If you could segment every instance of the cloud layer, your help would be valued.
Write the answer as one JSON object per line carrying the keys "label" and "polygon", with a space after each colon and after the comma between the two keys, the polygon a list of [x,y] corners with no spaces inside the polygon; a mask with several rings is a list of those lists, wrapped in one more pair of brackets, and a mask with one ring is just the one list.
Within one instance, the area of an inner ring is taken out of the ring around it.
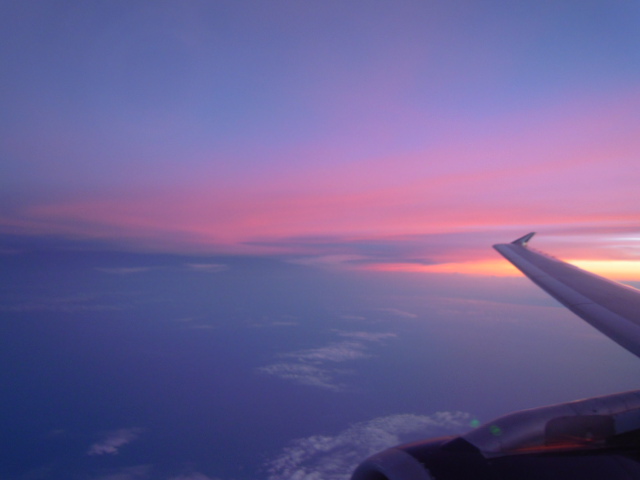
{"label": "cloud layer", "polygon": [[368,358],[372,356],[370,349],[371,344],[383,342],[396,336],[396,334],[387,332],[365,332],[357,331],[349,332],[342,331],[336,332],[338,336],[348,338],[348,340],[340,340],[321,347],[283,353],[278,356],[283,361],[258,368],[259,372],[271,375],[303,385],[317,387],[341,392],[349,387],[338,379],[353,372],[349,369],[344,367],[345,363]]}
{"label": "cloud layer", "polygon": [[142,429],[134,427],[116,430],[108,433],[99,441],[90,446],[87,452],[88,455],[113,455],[118,454],[119,450],[125,445],[137,439],[142,431]]}
{"label": "cloud layer", "polygon": [[410,414],[399,414],[382,417],[354,425],[334,436],[316,435],[294,441],[276,458],[266,463],[265,467],[268,473],[268,480],[347,480],[356,466],[366,458],[375,453],[398,444],[441,435],[461,433],[467,429],[471,416],[462,412],[438,412],[430,416]]}
{"label": "cloud layer", "polygon": [[296,253],[315,256],[353,255],[355,263],[403,261],[423,265],[435,260],[408,239],[403,245],[386,238],[510,228],[590,225],[621,230],[638,219],[637,116],[640,100],[634,63],[639,36],[635,11],[623,1],[604,8],[596,3],[504,8],[466,3],[464,13],[453,4],[409,1],[400,9],[384,2],[363,10],[357,3],[340,5],[340,13],[323,1],[295,5],[290,2],[248,9],[236,4],[151,2],[138,9],[110,2],[70,9],[73,25],[60,24],[54,19],[69,12],[53,1],[27,7],[3,7],[3,65],[9,88],[0,93],[7,132],[0,142],[0,155],[4,160],[0,231],[87,238],[150,249]]}

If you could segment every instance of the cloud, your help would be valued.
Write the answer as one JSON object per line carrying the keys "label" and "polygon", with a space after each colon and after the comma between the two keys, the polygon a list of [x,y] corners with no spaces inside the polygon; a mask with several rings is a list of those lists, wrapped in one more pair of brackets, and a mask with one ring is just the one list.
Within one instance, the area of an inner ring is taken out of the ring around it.
{"label": "cloud", "polygon": [[106,267],[104,268],[97,268],[97,270],[105,273],[121,275],[127,275],[145,272],[151,269],[148,267]]}
{"label": "cloud", "polygon": [[169,480],[220,480],[214,477],[210,477],[198,472],[195,472],[190,474],[184,475],[180,475],[176,477],[171,477],[171,479]]}
{"label": "cloud", "polygon": [[281,356],[295,358],[300,361],[313,363],[334,362],[341,362],[370,357],[364,351],[366,347],[363,343],[352,341],[344,341],[330,344],[323,347],[298,351],[285,354]]}
{"label": "cloud", "polygon": [[393,333],[380,333],[360,331],[352,332],[348,332],[338,331],[339,335],[344,337],[353,338],[364,340],[372,342],[378,342],[385,339],[397,337],[397,334]]}
{"label": "cloud", "polygon": [[356,424],[334,436],[317,435],[295,440],[283,450],[281,454],[265,464],[269,480],[347,480],[357,465],[370,455],[398,444],[436,436],[461,433],[466,430],[471,418],[471,414],[460,412],[438,412],[432,415],[399,414],[382,417]]}
{"label": "cloud", "polygon": [[187,263],[186,266],[190,269],[194,271],[208,273],[216,273],[224,271],[228,269],[228,266],[224,264],[212,263]]}
{"label": "cloud", "polygon": [[417,315],[413,313],[402,310],[395,308],[381,308],[380,311],[386,312],[392,315],[397,317],[408,318],[417,318]]}
{"label": "cloud", "polygon": [[221,480],[217,477],[211,477],[199,472],[192,472],[175,476],[168,477],[164,475],[160,477],[156,476],[152,465],[138,465],[122,468],[114,469],[101,473],[97,476],[92,478],[92,480],[146,480],[160,478],[170,480]]}
{"label": "cloud", "polygon": [[135,466],[127,467],[106,473],[94,478],[93,480],[146,480],[150,478],[151,465],[137,465]]}
{"label": "cloud", "polygon": [[6,304],[0,305],[0,311],[11,312],[65,312],[70,313],[81,312],[104,311],[110,311],[121,310],[123,306],[115,304],[106,304],[104,299],[98,295],[78,295],[67,297],[41,298],[32,299],[28,301],[17,301],[12,304]]}
{"label": "cloud", "polygon": [[258,371],[300,384],[333,390],[340,390],[344,387],[334,381],[334,376],[336,372],[317,366],[300,363],[278,363],[258,368]]}
{"label": "cloud", "polygon": [[352,374],[354,371],[335,365],[373,357],[368,351],[369,343],[377,343],[396,336],[394,333],[335,331],[339,336],[350,338],[346,340],[333,342],[325,346],[279,354],[278,357],[293,360],[276,363],[258,368],[259,372],[271,375],[303,385],[312,386],[337,391],[343,391],[348,387],[343,383],[337,381],[336,377]]}
{"label": "cloud", "polygon": [[270,240],[246,242],[247,245],[267,247],[280,251],[288,252],[292,262],[307,265],[335,265],[342,264],[363,265],[383,263],[396,263],[400,261],[404,263],[413,263],[421,265],[429,265],[435,262],[428,257],[423,236],[414,236],[371,238],[356,238],[326,235],[327,236],[302,236]]}
{"label": "cloud", "polygon": [[139,428],[127,428],[125,429],[121,429],[107,433],[102,440],[91,445],[87,453],[89,455],[100,455],[109,454],[113,455],[117,454],[120,448],[136,439],[143,430]]}
{"label": "cloud", "polygon": [[294,321],[276,321],[271,323],[271,326],[280,327],[292,327],[299,326],[299,323]]}

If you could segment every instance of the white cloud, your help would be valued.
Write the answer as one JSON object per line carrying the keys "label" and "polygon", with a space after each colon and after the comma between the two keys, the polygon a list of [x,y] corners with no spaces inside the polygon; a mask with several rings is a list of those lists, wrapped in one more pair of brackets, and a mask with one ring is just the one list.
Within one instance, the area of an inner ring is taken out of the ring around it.
{"label": "white cloud", "polygon": [[397,317],[408,318],[416,318],[419,316],[415,314],[407,311],[406,311],[395,308],[382,308],[377,310],[385,312]]}
{"label": "white cloud", "polygon": [[281,356],[295,358],[299,360],[313,363],[330,362],[341,362],[363,358],[370,356],[364,352],[366,346],[360,342],[346,341],[333,343],[323,347],[298,351],[285,354]]}
{"label": "white cloud", "polygon": [[224,271],[228,269],[228,265],[213,263],[189,263],[185,265],[190,269],[199,272],[212,273],[216,273]]}
{"label": "white cloud", "polygon": [[112,268],[106,267],[104,268],[97,268],[97,270],[105,273],[123,275],[127,275],[144,272],[151,270],[149,267],[116,267]]}
{"label": "white cloud", "polygon": [[91,445],[87,453],[89,455],[117,454],[120,448],[136,439],[143,430],[139,428],[129,428],[125,429],[121,429],[107,433],[102,440]]}
{"label": "white cloud", "polygon": [[97,477],[94,477],[94,480],[146,480],[150,478],[151,465],[138,465],[136,466],[126,467],[109,473],[103,474]]}
{"label": "white cloud", "polygon": [[397,334],[393,333],[380,333],[360,331],[351,332],[339,331],[338,330],[338,334],[343,337],[352,338],[367,341],[374,342],[378,342],[387,339],[397,337]]}
{"label": "white cloud", "polygon": [[293,381],[299,384],[334,390],[340,390],[344,387],[334,381],[334,376],[331,371],[312,365],[301,363],[278,363],[258,368],[258,371],[284,379]]}
{"label": "white cloud", "polygon": [[293,360],[260,367],[258,371],[292,381],[299,384],[339,391],[344,391],[347,386],[336,381],[336,377],[354,372],[340,368],[336,368],[335,364],[373,357],[368,351],[368,343],[375,342],[377,343],[397,335],[390,333],[360,332],[351,332],[337,331],[338,335],[351,339],[331,343],[322,347],[301,350],[280,354],[279,357]]}
{"label": "white cloud", "polygon": [[431,416],[408,414],[400,414],[382,417],[354,425],[334,436],[317,435],[293,441],[278,457],[267,462],[265,467],[269,474],[268,480],[347,480],[357,465],[366,458],[375,453],[398,444],[435,436],[461,433],[466,430],[471,416],[462,412],[438,412]]}
{"label": "white cloud", "polygon": [[0,305],[0,311],[13,312],[38,312],[45,311],[74,313],[79,312],[102,311],[111,311],[122,310],[121,306],[112,304],[108,305],[104,303],[102,298],[96,295],[81,295],[79,296],[44,298],[35,298],[28,301],[19,301],[13,304],[6,304]]}
{"label": "white cloud", "polygon": [[217,327],[213,325],[205,324],[198,324],[196,325],[192,325],[187,328],[192,329],[209,330],[213,330],[217,329]]}
{"label": "white cloud", "polygon": [[212,477],[210,477],[198,472],[195,472],[190,474],[177,476],[178,477],[173,477],[169,480],[219,480],[219,479]]}
{"label": "white cloud", "polygon": [[362,257],[358,255],[342,254],[336,254],[334,255],[318,255],[307,257],[301,257],[288,260],[291,263],[308,266],[329,267],[339,266],[362,259]]}

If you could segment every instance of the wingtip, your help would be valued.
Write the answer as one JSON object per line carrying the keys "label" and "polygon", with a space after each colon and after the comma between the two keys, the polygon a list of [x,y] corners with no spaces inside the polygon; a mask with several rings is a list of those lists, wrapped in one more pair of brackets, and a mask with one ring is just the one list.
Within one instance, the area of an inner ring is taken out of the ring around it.
{"label": "wingtip", "polygon": [[532,232],[511,242],[512,244],[519,245],[526,247],[531,238],[535,235],[536,232]]}

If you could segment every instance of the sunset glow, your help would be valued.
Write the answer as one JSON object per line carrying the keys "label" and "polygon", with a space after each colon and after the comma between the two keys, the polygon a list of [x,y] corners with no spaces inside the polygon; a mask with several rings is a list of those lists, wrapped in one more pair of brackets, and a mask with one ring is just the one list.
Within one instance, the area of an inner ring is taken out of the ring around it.
{"label": "sunset glow", "polygon": [[[599,15],[576,16],[574,11],[512,8],[497,16],[472,3],[459,10],[411,0],[403,9],[326,5],[322,2],[224,10],[212,6],[166,2],[128,10],[104,4],[95,15],[70,7],[59,14],[69,16],[69,41],[57,34],[59,26],[46,9],[14,7],[21,21],[6,27],[7,43],[17,50],[4,61],[13,92],[4,96],[3,175],[0,232],[9,235],[98,240],[117,248],[160,251],[320,256],[350,255],[391,268],[501,275],[510,272],[494,263],[489,246],[534,229],[546,235],[554,251],[591,260],[633,261],[628,250],[603,250],[604,243],[640,230],[638,112],[640,108],[635,46],[636,26],[624,5],[605,12],[616,17],[616,33],[593,37]],[[576,253],[565,251],[566,236],[577,234]],[[432,239],[457,237],[455,242],[436,246]],[[219,15],[229,15],[233,30],[219,23]],[[481,254],[473,239],[480,232],[484,250]],[[479,23],[471,29],[462,10]],[[556,22],[565,15],[569,29]],[[623,268],[633,277],[633,262]],[[361,245],[373,243],[374,255]],[[547,41],[555,31],[553,49]]]}
{"label": "sunset glow", "polygon": [[[525,255],[536,249],[608,278],[640,286],[640,5],[639,1],[435,0],[1,0],[0,5],[0,320],[3,457],[0,480],[346,480],[362,460],[393,445],[458,434],[511,412],[639,388],[640,364],[624,341],[615,343],[548,296],[491,247],[536,233]],[[615,306],[605,315],[633,340],[640,335],[618,317],[636,309]],[[607,442],[607,455],[616,455],[617,442]],[[400,469],[416,466],[382,457]]]}
{"label": "sunset glow", "polygon": [[[417,272],[434,273],[454,273],[470,275],[509,277],[521,277],[522,273],[510,264],[500,260],[481,261],[460,263],[447,263],[432,265],[398,264],[386,264],[376,265],[368,268],[378,271]],[[571,264],[599,275],[619,281],[631,281],[640,282],[640,261],[574,260],[567,260]]]}

